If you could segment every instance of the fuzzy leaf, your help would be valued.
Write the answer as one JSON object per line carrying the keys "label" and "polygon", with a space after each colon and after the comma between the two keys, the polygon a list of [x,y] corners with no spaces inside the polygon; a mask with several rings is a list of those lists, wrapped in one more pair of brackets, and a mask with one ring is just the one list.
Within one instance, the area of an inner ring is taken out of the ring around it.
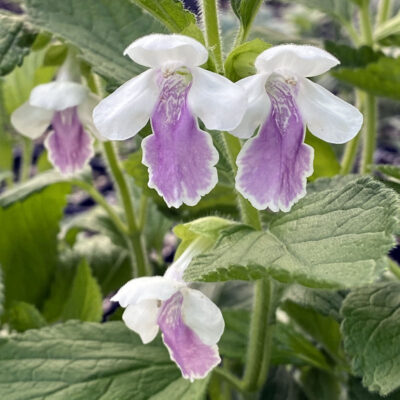
{"label": "fuzzy leaf", "polygon": [[21,65],[24,57],[29,53],[31,45],[35,39],[35,35],[27,29],[22,19],[14,16],[4,14],[0,14],[0,76],[5,75],[13,70],[16,65]]}
{"label": "fuzzy leaf", "polygon": [[292,208],[291,212],[278,214],[271,220],[267,231],[257,231],[247,226],[239,225],[224,231],[213,249],[194,258],[185,273],[185,280],[193,281],[255,280],[269,275],[278,280],[285,282],[297,282],[307,286],[321,288],[345,288],[361,286],[372,282],[381,274],[384,267],[386,254],[395,244],[394,234],[398,231],[400,216],[400,200],[394,192],[375,180],[367,177],[353,180],[344,185],[341,179],[335,180],[328,186],[322,180],[322,188],[318,189],[319,181],[314,184],[314,192],[309,194]]}
{"label": "fuzzy leaf", "polygon": [[80,56],[92,66],[96,72],[117,84],[121,84],[143,71],[142,67],[134,63],[127,57],[122,56],[124,49],[133,41],[139,37],[152,33],[166,31],[163,27],[152,17],[128,0],[67,0],[63,1],[43,0],[26,0],[27,13],[30,21],[34,25],[64,39],[81,50]]}
{"label": "fuzzy leaf", "polygon": [[41,314],[34,305],[28,303],[22,302],[14,302],[8,311],[9,315],[9,320],[10,326],[18,332],[23,332],[30,329],[38,329],[43,327],[47,324],[45,320]]}
{"label": "fuzzy leaf", "polygon": [[342,312],[344,319],[342,325],[342,331],[344,338],[344,349],[351,356],[353,370],[356,375],[362,376],[364,385],[371,391],[376,391],[385,396],[400,387],[400,283],[396,282],[381,283],[366,287],[353,290],[346,298],[343,304]]}
{"label": "fuzzy leaf", "polygon": [[68,399],[81,400],[95,399],[110,400],[160,400],[165,399],[204,400],[208,379],[202,380],[192,383],[180,377],[179,369],[170,361],[167,351],[159,340],[145,346],[140,343],[140,339],[122,323],[116,322],[102,324],[72,321],[66,323],[0,339],[0,398],[10,400],[27,400],[35,398],[50,400]]}

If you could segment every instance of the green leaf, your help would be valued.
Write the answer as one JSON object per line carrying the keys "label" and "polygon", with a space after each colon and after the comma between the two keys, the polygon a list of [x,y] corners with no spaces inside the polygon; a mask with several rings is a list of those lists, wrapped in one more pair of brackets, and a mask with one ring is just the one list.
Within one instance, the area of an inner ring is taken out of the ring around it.
{"label": "green leaf", "polygon": [[290,324],[277,323],[275,329],[272,348],[271,361],[272,365],[286,364],[303,365],[307,365],[327,371],[331,371],[331,368],[322,352],[301,333]]}
{"label": "green leaf", "polygon": [[339,163],[331,145],[313,135],[307,130],[306,134],[305,143],[313,147],[314,151],[314,159],[313,164],[314,170],[313,174],[309,179],[312,181],[318,178],[323,177],[331,177],[339,174],[340,170],[340,163]]}
{"label": "green leaf", "polygon": [[384,56],[384,53],[380,51],[376,51],[369,46],[364,45],[358,48],[350,47],[350,46],[331,41],[325,41],[324,44],[325,49],[336,57],[340,60],[340,67],[356,68],[359,67],[359,68],[364,67],[371,63],[376,62],[382,57]]}
{"label": "green leaf", "polygon": [[324,316],[313,310],[305,308],[289,301],[286,301],[281,307],[300,328],[320,343],[331,356],[334,360],[345,360],[340,348],[341,342],[340,326],[337,321],[330,317]]}
{"label": "green leaf", "polygon": [[170,32],[179,33],[191,26],[195,25],[202,38],[202,34],[200,30],[196,25],[196,18],[194,14],[184,8],[184,4],[179,0],[133,0],[134,3],[147,11],[167,27]]}
{"label": "green leaf", "polygon": [[356,289],[347,296],[343,304],[342,312],[344,319],[342,325],[345,351],[352,357],[352,367],[355,374],[363,377],[363,384],[372,391],[376,391],[385,396],[400,387],[400,344],[398,339],[400,335],[400,283],[396,282],[382,283],[362,288]]}
{"label": "green leaf", "polygon": [[78,319],[82,321],[99,322],[102,317],[102,296],[100,288],[96,280],[92,275],[90,268],[86,260],[82,260],[77,269],[68,298],[66,299],[62,315],[62,320],[74,319]]}
{"label": "green leaf", "polygon": [[18,332],[23,332],[30,329],[38,329],[43,327],[47,324],[45,320],[41,314],[34,305],[28,303],[22,302],[14,302],[8,311],[8,319],[11,327]]}
{"label": "green leaf", "polygon": [[26,57],[25,57],[22,65],[16,68],[4,78],[3,85],[4,101],[6,109],[9,115],[17,108],[28,100],[31,90],[37,85],[51,81],[55,71],[54,67],[42,67],[45,53],[44,51],[39,51],[37,52],[32,52]]}
{"label": "green leaf", "polygon": [[303,389],[307,396],[308,400],[341,400],[341,388],[340,383],[336,377],[331,373],[313,368],[307,368],[302,371],[300,379]]}
{"label": "green leaf", "polygon": [[241,29],[246,37],[253,21],[262,3],[262,0],[231,0],[231,5],[234,12],[239,19],[241,25]]}
{"label": "green leaf", "polygon": [[34,330],[7,338],[2,338],[0,342],[0,397],[9,400],[26,400],[34,398],[42,398],[48,400],[70,399],[79,400],[95,399],[110,400],[160,400],[167,399],[204,400],[208,379],[191,382],[180,377],[180,373],[176,365],[171,362],[167,351],[159,340],[143,346],[139,338],[122,323],[116,322],[101,324],[71,321],[71,322],[39,330]]}
{"label": "green leaf", "polygon": [[29,53],[31,44],[34,42],[35,36],[32,32],[28,30],[20,17],[18,17],[0,13],[0,76],[5,75],[13,70],[14,67],[21,64],[25,55]]}
{"label": "green leaf", "polygon": [[396,181],[400,181],[400,166],[395,165],[383,164],[381,165],[375,165],[374,169],[383,174],[395,180]]}
{"label": "green leaf", "polygon": [[329,290],[310,289],[300,285],[291,285],[284,295],[284,300],[288,300],[305,308],[312,309],[323,315],[334,318],[337,322],[341,320],[340,313],[340,309],[345,296],[340,292]]}
{"label": "green leaf", "polygon": [[400,392],[394,393],[388,396],[382,397],[375,393],[372,393],[362,386],[361,381],[356,378],[352,377],[349,379],[348,390],[348,399],[355,400],[400,400]]}
{"label": "green leaf", "polygon": [[66,196],[70,189],[70,185],[65,183],[56,184],[46,187],[35,186],[33,180],[27,185],[23,185],[12,190],[0,197],[0,223],[2,228],[0,232],[0,262],[3,268],[5,289],[6,306],[13,300],[25,301],[40,306],[47,291],[55,269],[57,258],[57,235],[59,231],[59,224],[66,202]]}
{"label": "green leaf", "polygon": [[225,68],[226,76],[231,80],[235,82],[241,79],[251,75],[255,74],[256,71],[254,66],[254,62],[257,56],[265,50],[272,46],[262,40],[258,39],[254,39],[254,40],[244,43],[237,47],[230,53],[226,59],[225,64]]}
{"label": "green leaf", "polygon": [[29,21],[38,28],[46,30],[70,43],[81,50],[80,56],[91,65],[95,71],[109,80],[121,84],[143,71],[142,67],[135,64],[127,57],[122,56],[124,49],[133,41],[139,37],[152,33],[165,31],[163,27],[147,13],[127,0],[66,0],[61,2],[50,0],[26,0],[26,7]]}
{"label": "green leaf", "polygon": [[185,281],[198,281],[253,280],[268,276],[284,282],[297,282],[307,286],[321,288],[346,288],[358,286],[373,282],[381,273],[385,265],[385,255],[395,245],[394,234],[398,230],[399,222],[400,200],[394,192],[375,180],[366,177],[352,180],[343,186],[341,179],[333,181],[332,185],[326,185],[325,180],[320,190],[318,181],[313,185],[316,189],[296,204],[289,213],[281,213],[272,217],[268,231],[257,231],[247,226],[241,225],[235,226],[224,231],[213,249],[194,258],[185,273]]}
{"label": "green leaf", "polygon": [[332,71],[332,75],[344,82],[348,83],[376,96],[387,97],[396,100],[400,100],[400,58],[382,57],[377,62],[369,63],[365,68],[339,68]]}

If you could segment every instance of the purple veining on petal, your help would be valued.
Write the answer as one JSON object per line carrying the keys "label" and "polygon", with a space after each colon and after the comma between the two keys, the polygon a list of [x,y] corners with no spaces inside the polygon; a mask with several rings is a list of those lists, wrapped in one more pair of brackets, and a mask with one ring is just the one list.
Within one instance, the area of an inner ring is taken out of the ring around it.
{"label": "purple veining on petal", "polygon": [[151,121],[154,134],[143,140],[143,163],[149,167],[149,186],[155,188],[169,206],[178,207],[183,203],[193,206],[200,200],[201,196],[206,194],[217,184],[217,172],[214,166],[218,160],[218,153],[214,148],[209,134],[199,129],[197,119],[192,115],[187,103],[187,96],[190,86],[185,77],[175,72],[165,77],[161,76],[159,82],[161,89],[160,97],[151,117]]}
{"label": "purple veining on petal", "polygon": [[204,378],[209,372],[212,369],[220,363],[220,359],[217,346],[206,346],[200,339],[189,327],[184,324],[181,313],[183,297],[179,291],[163,304],[158,319],[158,323],[163,335],[163,340],[169,351],[172,360],[176,362],[182,372],[183,377],[191,380]]}
{"label": "purple veining on petal", "polygon": [[94,154],[93,147],[93,141],[90,135],[84,129],[79,119],[76,106],[56,112],[52,120],[52,124],[53,132],[47,138],[45,143],[49,153],[49,158],[53,165],[57,168],[64,174],[70,174],[81,170]]}
{"label": "purple veining on petal", "polygon": [[261,209],[269,208],[273,211],[289,211],[292,205],[306,193],[306,178],[313,173],[313,149],[304,143],[305,130],[303,121],[295,100],[295,82],[287,81],[275,74],[268,80],[266,88],[271,100],[271,111],[266,121],[257,135],[246,143],[237,159],[238,171],[236,179],[236,187],[256,208]]}

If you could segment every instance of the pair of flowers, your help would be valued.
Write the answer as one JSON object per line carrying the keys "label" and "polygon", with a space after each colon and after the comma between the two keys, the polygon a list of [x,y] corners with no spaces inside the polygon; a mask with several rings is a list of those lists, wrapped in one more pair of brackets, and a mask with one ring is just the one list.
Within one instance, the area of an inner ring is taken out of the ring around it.
{"label": "pair of flowers", "polygon": [[[361,127],[363,118],[358,110],[306,78],[322,74],[340,62],[326,51],[312,46],[283,45],[270,48],[258,56],[255,65],[258,73],[234,83],[224,77],[198,67],[207,61],[208,53],[204,46],[192,38],[180,35],[165,35],[153,34],[135,41],[124,52],[137,63],[150,68],[145,72],[127,82],[95,107],[97,100],[80,82],[80,75],[72,56],[68,57],[54,82],[36,87],[31,94],[30,100],[12,114],[12,121],[17,130],[33,139],[39,136],[51,125],[53,131],[46,140],[50,160],[62,173],[72,173],[82,168],[93,154],[92,141],[85,128],[101,139],[124,140],[136,135],[150,119],[153,133],[142,141],[143,162],[149,169],[149,186],[156,189],[170,207],[178,207],[184,203],[193,206],[216,185],[218,154],[208,133],[200,129],[198,119],[210,130],[224,130],[242,139],[248,139],[237,158],[236,189],[258,209],[289,211],[292,205],[305,194],[306,180],[313,172],[313,149],[304,143],[305,125],[316,136],[330,143],[343,143],[353,138]],[[258,128],[258,133],[249,139]]]}

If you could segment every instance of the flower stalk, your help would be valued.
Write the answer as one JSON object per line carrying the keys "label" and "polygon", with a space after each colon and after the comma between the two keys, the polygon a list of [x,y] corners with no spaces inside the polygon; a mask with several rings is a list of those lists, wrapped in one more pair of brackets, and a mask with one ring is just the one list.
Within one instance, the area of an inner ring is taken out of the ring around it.
{"label": "flower stalk", "polygon": [[126,180],[121,168],[112,142],[104,142],[103,147],[104,153],[119,193],[126,216],[128,227],[130,244],[135,255],[135,261],[134,275],[138,277],[150,275],[149,266],[146,257],[144,242],[136,220],[131,194]]}
{"label": "flower stalk", "polygon": [[205,32],[207,48],[212,52],[217,72],[222,74],[224,71],[224,66],[222,54],[222,49],[220,33],[218,14],[217,4],[216,0],[204,0],[201,2],[202,8],[203,21]]}

